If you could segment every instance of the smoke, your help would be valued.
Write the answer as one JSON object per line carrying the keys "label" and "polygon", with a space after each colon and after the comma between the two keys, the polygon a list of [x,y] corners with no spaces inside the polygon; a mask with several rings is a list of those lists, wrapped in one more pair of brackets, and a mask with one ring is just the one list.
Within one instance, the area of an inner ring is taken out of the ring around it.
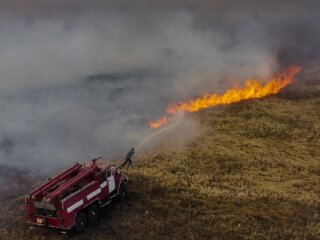
{"label": "smoke", "polygon": [[[304,64],[319,59],[319,4],[315,1],[285,1],[273,4],[268,1],[241,1],[242,5],[228,1],[204,1],[200,4],[195,1],[160,1],[89,1],[17,1],[1,2],[2,7],[0,20],[0,165],[45,171],[108,153],[119,152],[124,154],[127,149],[136,145],[151,133],[145,122],[161,115],[169,102],[186,99],[207,92],[220,92],[238,81],[254,76],[267,77],[279,68],[291,63]],[[178,130],[180,141],[189,140],[197,136],[199,126],[192,121],[187,131]]]}

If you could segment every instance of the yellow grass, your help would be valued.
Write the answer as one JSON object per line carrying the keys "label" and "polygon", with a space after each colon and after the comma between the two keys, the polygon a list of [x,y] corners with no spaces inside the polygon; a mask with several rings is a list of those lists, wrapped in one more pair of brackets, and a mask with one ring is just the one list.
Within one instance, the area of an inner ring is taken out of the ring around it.
{"label": "yellow grass", "polygon": [[65,234],[45,228],[30,228],[24,222],[22,209],[13,215],[2,210],[0,224],[0,239],[130,239],[320,239],[320,91],[320,73],[314,68],[302,73],[298,82],[285,93],[259,100],[253,100],[219,108],[206,109],[191,116],[200,119],[203,132],[201,136],[182,150],[171,147],[162,147],[141,158],[126,172],[132,180],[130,187],[130,199],[105,210],[104,216],[97,226],[91,226],[81,235]]}

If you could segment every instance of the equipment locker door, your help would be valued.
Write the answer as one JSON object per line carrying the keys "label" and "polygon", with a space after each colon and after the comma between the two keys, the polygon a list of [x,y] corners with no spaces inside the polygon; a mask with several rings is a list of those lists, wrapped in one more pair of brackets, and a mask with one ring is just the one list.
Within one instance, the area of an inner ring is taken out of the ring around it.
{"label": "equipment locker door", "polygon": [[115,179],[113,174],[112,173],[111,169],[108,169],[107,172],[107,178],[109,193],[110,193],[115,190]]}

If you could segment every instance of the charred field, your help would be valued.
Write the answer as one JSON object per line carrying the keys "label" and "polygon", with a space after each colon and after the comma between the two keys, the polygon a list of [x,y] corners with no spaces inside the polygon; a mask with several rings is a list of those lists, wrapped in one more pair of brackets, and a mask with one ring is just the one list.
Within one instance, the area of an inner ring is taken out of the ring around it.
{"label": "charred field", "polygon": [[303,70],[295,83],[280,94],[257,100],[251,100],[218,108],[207,109],[191,115],[201,121],[202,135],[183,149],[174,146],[174,136],[168,138],[168,144],[136,159],[132,168],[124,170],[132,180],[129,188],[130,194],[129,199],[104,210],[104,214],[97,226],[90,226],[84,233],[77,235],[40,227],[31,227],[24,222],[23,194],[31,190],[40,178],[24,172],[12,173],[13,169],[3,169],[7,187],[1,189],[0,232],[0,239],[107,239],[293,239],[320,239],[320,187],[320,75],[319,66],[315,65]]}

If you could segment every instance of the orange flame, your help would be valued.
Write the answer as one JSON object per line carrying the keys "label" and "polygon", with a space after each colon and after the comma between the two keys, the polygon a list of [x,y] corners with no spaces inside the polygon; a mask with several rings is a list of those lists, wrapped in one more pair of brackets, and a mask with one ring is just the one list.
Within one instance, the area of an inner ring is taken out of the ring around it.
{"label": "orange flame", "polygon": [[[174,114],[178,112],[194,112],[204,108],[226,104],[229,104],[249,99],[261,98],[269,95],[278,93],[281,89],[292,83],[296,74],[302,69],[296,66],[292,66],[275,76],[270,79],[264,84],[261,83],[261,80],[256,79],[252,80],[245,80],[245,87],[241,88],[237,88],[231,89],[227,91],[223,94],[206,94],[199,98],[185,102],[174,103],[168,105],[167,110],[167,114]],[[165,116],[153,122],[149,121],[148,123],[151,128],[157,128],[172,121],[172,118]]]}
{"label": "orange flame", "polygon": [[162,117],[157,120],[155,121],[149,121],[148,123],[151,128],[157,128],[172,121],[173,120],[167,117]]}

